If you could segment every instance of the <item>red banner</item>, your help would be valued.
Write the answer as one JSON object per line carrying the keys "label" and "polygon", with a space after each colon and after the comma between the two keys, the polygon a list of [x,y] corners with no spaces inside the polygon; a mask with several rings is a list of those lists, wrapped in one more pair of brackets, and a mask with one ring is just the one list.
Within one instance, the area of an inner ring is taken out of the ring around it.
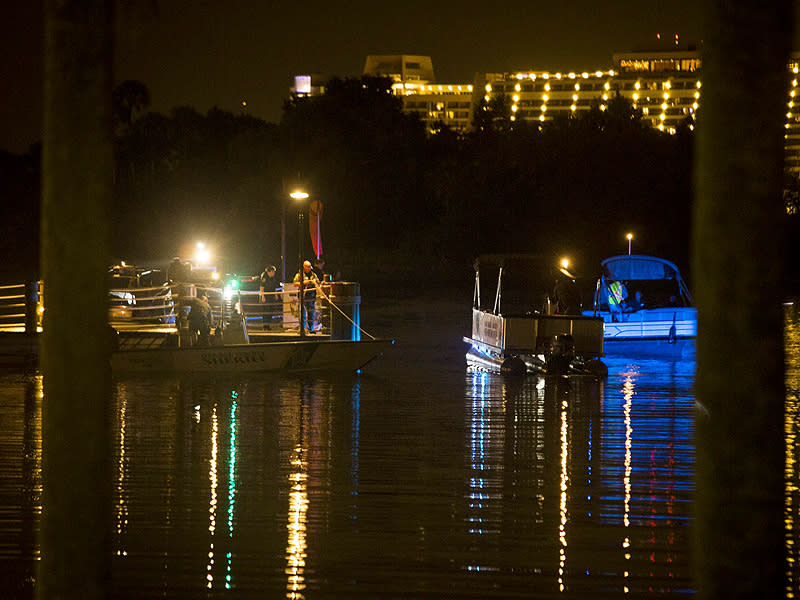
{"label": "red banner", "polygon": [[310,235],[314,252],[317,259],[319,259],[323,253],[321,235],[321,223],[323,208],[322,203],[318,200],[311,200],[309,207],[309,225]]}

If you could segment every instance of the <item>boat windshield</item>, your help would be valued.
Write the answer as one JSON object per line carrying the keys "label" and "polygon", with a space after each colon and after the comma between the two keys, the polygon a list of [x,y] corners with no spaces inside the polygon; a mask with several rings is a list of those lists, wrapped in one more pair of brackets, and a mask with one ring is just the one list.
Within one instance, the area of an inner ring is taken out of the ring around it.
{"label": "boat windshield", "polygon": [[[661,258],[637,255],[625,255],[609,258],[602,262],[603,276],[601,280],[600,308],[607,309],[611,304],[615,304],[614,297],[618,295],[618,301],[631,303],[637,297],[636,305],[653,308],[692,306],[692,299],[687,287],[682,278],[676,265]],[[615,293],[614,286],[616,282],[621,283],[624,291]]]}

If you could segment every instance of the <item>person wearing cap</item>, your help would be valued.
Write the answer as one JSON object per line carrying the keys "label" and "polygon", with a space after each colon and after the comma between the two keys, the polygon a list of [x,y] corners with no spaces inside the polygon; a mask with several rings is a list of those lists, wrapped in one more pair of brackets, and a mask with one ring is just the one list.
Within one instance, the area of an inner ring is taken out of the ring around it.
{"label": "person wearing cap", "polygon": [[313,332],[318,330],[317,323],[317,317],[315,308],[316,298],[316,290],[319,283],[319,279],[313,269],[310,261],[304,260],[302,267],[294,277],[293,283],[296,288],[300,288],[302,281],[305,292],[303,296],[303,302],[305,309],[306,323],[301,325],[309,332]]}
{"label": "person wearing cap", "polygon": [[280,283],[276,275],[276,266],[270,265],[265,268],[260,277],[259,298],[260,303],[265,304],[262,316],[262,325],[265,330],[269,325],[280,316],[280,300],[279,293]]}

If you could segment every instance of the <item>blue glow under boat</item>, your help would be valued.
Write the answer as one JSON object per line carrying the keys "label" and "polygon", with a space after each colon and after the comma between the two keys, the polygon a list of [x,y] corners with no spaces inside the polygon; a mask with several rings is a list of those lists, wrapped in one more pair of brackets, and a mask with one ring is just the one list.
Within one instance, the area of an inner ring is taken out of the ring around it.
{"label": "blue glow under boat", "polygon": [[697,329],[697,312],[688,288],[675,264],[665,259],[643,255],[621,255],[608,258],[601,263],[602,273],[597,282],[592,310],[584,311],[584,315],[602,317],[604,322],[604,350],[606,354],[666,357],[684,359],[694,358]]}

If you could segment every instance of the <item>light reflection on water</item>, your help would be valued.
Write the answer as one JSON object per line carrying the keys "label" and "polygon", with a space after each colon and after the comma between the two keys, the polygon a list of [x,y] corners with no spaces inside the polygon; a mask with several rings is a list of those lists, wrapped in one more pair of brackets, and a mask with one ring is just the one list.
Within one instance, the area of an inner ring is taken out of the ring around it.
{"label": "light reflection on water", "polygon": [[[689,572],[689,535],[694,469],[694,363],[607,359],[610,375],[605,383],[582,377],[509,379],[464,369],[463,362],[442,368],[433,359],[427,367],[415,348],[413,377],[401,368],[404,357],[361,376],[135,379],[115,383],[112,595],[116,598],[142,597],[189,598],[235,590],[237,598],[424,597],[671,597],[693,593]],[[0,584],[14,598],[31,598],[41,486],[41,378],[5,375],[0,383]],[[786,509],[788,595],[797,593],[798,428],[800,373],[800,320],[793,311],[787,320]]]}

